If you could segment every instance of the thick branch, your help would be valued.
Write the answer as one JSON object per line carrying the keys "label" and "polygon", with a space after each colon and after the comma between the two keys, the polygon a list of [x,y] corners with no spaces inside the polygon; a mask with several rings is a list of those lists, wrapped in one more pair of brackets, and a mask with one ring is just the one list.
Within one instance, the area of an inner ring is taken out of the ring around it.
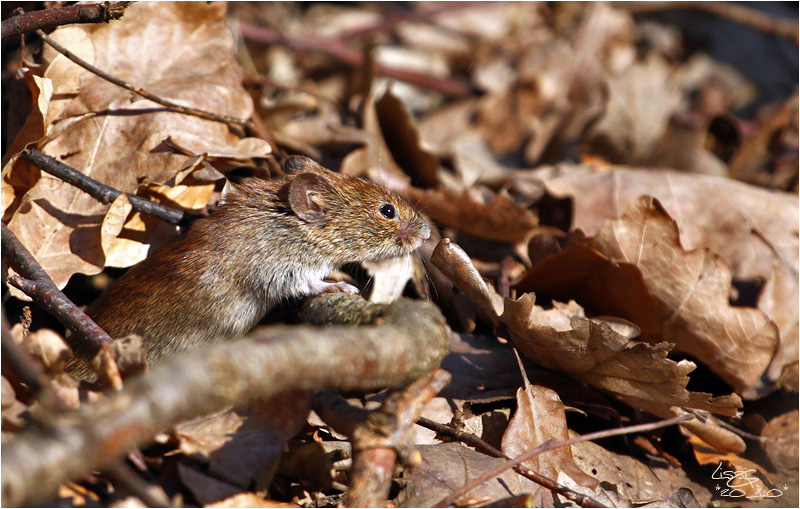
{"label": "thick branch", "polygon": [[348,315],[362,321],[366,317],[381,317],[383,325],[314,327],[310,326],[283,326],[256,330],[243,340],[225,342],[186,353],[165,362],[148,374],[129,382],[124,390],[96,404],[84,406],[71,422],[63,422],[48,429],[27,429],[3,444],[2,479],[2,504],[11,506],[36,503],[51,495],[63,481],[109,465],[130,449],[149,440],[157,433],[177,423],[235,404],[242,404],[286,390],[369,390],[406,383],[437,367],[448,350],[448,328],[438,309],[428,303],[403,299],[387,306],[371,304],[355,296],[326,294],[314,298],[304,312],[319,321],[342,317],[340,306],[348,308]]}
{"label": "thick branch", "polygon": [[[44,153],[34,149],[25,149],[19,156],[48,173],[85,192],[104,204],[111,204],[122,192],[116,189],[96,181],[73,168]],[[141,213],[155,217],[171,224],[186,226],[190,224],[195,217],[191,214],[130,193],[126,193],[133,209]]]}
{"label": "thick branch", "polygon": [[81,23],[99,23],[108,22],[113,19],[120,19],[123,15],[125,10],[132,2],[124,1],[112,4],[108,2],[93,4],[78,4],[69,6],[24,13],[2,21],[1,37],[2,41],[20,35],[37,30],[45,30],[68,24]]}

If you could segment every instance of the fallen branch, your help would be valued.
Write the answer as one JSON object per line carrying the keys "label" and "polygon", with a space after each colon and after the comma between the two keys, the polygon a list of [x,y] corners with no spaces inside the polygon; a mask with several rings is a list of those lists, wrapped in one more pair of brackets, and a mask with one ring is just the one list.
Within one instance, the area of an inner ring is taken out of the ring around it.
{"label": "fallen branch", "polygon": [[450,381],[452,375],[439,368],[419,378],[403,390],[391,393],[384,401],[379,409],[372,412],[355,430],[351,438],[353,446],[353,464],[350,474],[350,489],[345,493],[344,503],[345,507],[386,507],[396,462],[399,453],[404,463],[414,466],[419,463],[419,453],[415,450],[412,441],[414,424],[429,401],[435,397]]}
{"label": "fallen branch", "polygon": [[542,453],[552,450],[573,445],[578,443],[626,434],[637,433],[657,429],[692,420],[694,416],[687,414],[681,416],[652,423],[628,426],[590,433],[562,441],[556,441],[550,440],[512,459],[508,460],[489,471],[474,479],[461,488],[455,491],[437,503],[434,507],[447,507],[473,489],[503,473],[507,470],[523,463]]}
{"label": "fallen branch", "polygon": [[43,40],[57,51],[73,62],[99,77],[167,108],[176,112],[226,124],[230,126],[237,126],[245,129],[252,130],[253,124],[251,120],[245,120],[226,115],[218,114],[190,107],[184,106],[170,100],[159,97],[139,87],[134,86],[98,68],[82,59],[49,37],[40,30],[36,32]]}
{"label": "fallen branch", "polygon": [[83,23],[106,23],[112,20],[120,19],[123,15],[125,10],[132,2],[124,1],[112,4],[108,2],[93,4],[79,4],[68,6],[23,13],[2,21],[1,36],[2,41],[37,30],[45,30],[68,24]]}
{"label": "fallen branch", "polygon": [[99,360],[98,376],[101,380],[117,389],[121,388],[121,379],[119,371],[110,350],[112,338],[58,289],[49,276],[11,230],[3,223],[2,228],[2,257],[16,273],[8,276],[8,283],[25,293],[38,305],[53,316],[76,335],[70,346],[91,352]]}
{"label": "fallen branch", "polygon": [[382,325],[324,327],[284,326],[258,329],[242,340],[225,342],[188,352],[164,362],[148,374],[131,380],[123,390],[97,403],[84,406],[70,421],[64,420],[46,429],[26,429],[3,444],[2,479],[2,504],[8,506],[28,505],[47,500],[65,480],[82,476],[91,470],[107,467],[131,449],[151,439],[157,433],[177,423],[233,405],[241,404],[288,390],[370,390],[407,383],[436,367],[447,353],[449,328],[437,308],[429,303],[403,299],[388,305],[371,304],[356,296],[337,294],[326,294],[309,299],[303,311],[304,318],[313,323],[365,323],[379,317]]}
{"label": "fallen branch", "polygon": [[[21,152],[20,157],[48,173],[85,192],[104,204],[110,204],[123,192],[101,183],[48,155],[34,149],[26,149]],[[169,224],[188,226],[197,216],[130,193],[125,193],[130,201],[133,210],[155,217]]]}

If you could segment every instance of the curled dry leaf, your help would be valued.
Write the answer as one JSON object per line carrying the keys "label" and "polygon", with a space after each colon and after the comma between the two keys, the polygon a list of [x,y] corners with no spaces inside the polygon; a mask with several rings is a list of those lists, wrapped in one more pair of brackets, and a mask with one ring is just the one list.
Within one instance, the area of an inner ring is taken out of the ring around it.
{"label": "curled dry leaf", "polygon": [[27,87],[31,103],[29,113],[23,125],[13,141],[6,151],[3,161],[2,196],[2,209],[3,221],[7,223],[20,204],[22,195],[33,186],[40,176],[41,171],[26,161],[19,160],[19,154],[28,145],[35,142],[44,136],[45,130],[45,119],[53,92],[53,80],[35,75],[32,70],[25,68],[23,72],[23,78]]}
{"label": "curled dry leaf", "polygon": [[722,260],[705,249],[686,251],[680,244],[678,227],[656,199],[644,197],[636,201],[624,216],[607,222],[594,237],[585,241],[587,245],[614,260],[632,264],[640,270],[648,289],[658,303],[660,309],[663,340],[675,343],[677,348],[701,360],[711,369],[729,383],[742,395],[756,385],[775,353],[779,338],[777,327],[758,309],[731,306],[728,299],[731,288],[731,274]]}
{"label": "curled dry leaf", "polygon": [[540,297],[552,298],[559,301],[577,300],[597,314],[625,318],[638,326],[644,341],[659,341],[661,334],[661,322],[658,304],[648,289],[638,268],[633,264],[615,261],[587,246],[576,244],[534,265],[514,287],[517,292],[533,292]]}
{"label": "curled dry leaf", "polygon": [[480,276],[464,251],[450,241],[442,240],[430,260],[489,317],[506,327],[514,342],[526,356],[543,366],[570,374],[597,388],[610,392],[633,406],[658,415],[671,415],[669,408],[673,406],[699,409],[730,416],[736,415],[742,401],[735,395],[713,398],[707,394],[687,391],[688,375],[696,366],[688,360],[677,363],[665,357],[672,347],[667,343],[660,343],[653,346],[641,343],[629,345],[629,339],[616,333],[604,322],[597,323],[585,318],[583,309],[575,303],[558,304],[555,309],[547,311],[535,304],[535,297],[529,293],[517,300],[507,299],[501,301],[499,296]]}
{"label": "curled dry leaf", "polygon": [[[725,178],[685,174],[664,170],[634,170],[615,168],[610,171],[595,171],[586,166],[560,165],[535,171],[548,192],[558,197],[570,197],[573,201],[573,227],[582,229],[587,235],[595,235],[607,219],[619,217],[642,195],[654,196],[677,225],[680,235],[680,244],[687,250],[706,248],[721,256],[730,267],[734,280],[766,280],[757,304],[779,328],[781,339],[780,347],[767,374],[768,381],[778,380],[784,367],[798,361],[798,239],[797,226],[800,216],[796,194],[770,191]],[[547,275],[541,270],[534,269],[538,274],[530,279],[537,282]],[[629,306],[626,314],[616,314],[627,318],[638,306]],[[635,322],[647,330],[640,313]],[[576,294],[574,298],[586,303],[591,302]],[[624,263],[618,259],[614,261],[622,268]],[[539,286],[531,291],[545,290],[544,286]],[[554,270],[551,262],[548,271]],[[600,276],[589,274],[596,279]]]}
{"label": "curled dry leaf", "polygon": [[583,316],[583,310],[573,302],[549,311],[535,305],[533,294],[526,294],[516,301],[506,298],[504,312],[499,321],[506,326],[514,343],[525,355],[543,366],[570,374],[590,385],[612,393],[633,406],[661,416],[667,408],[673,406],[699,409],[731,416],[735,415],[742,402],[735,395],[713,398],[708,394],[686,391],[689,380],[688,375],[696,366],[688,361],[675,362],[666,357],[672,346],[667,343],[649,345],[641,343],[629,344],[629,339],[616,333],[606,323],[597,323]]}
{"label": "curled dry leaf", "polygon": [[[45,56],[49,63],[44,76],[53,82],[53,94],[48,106],[45,122],[46,137],[39,142],[38,149],[55,156],[91,177],[124,192],[135,192],[141,182],[167,182],[192,159],[188,156],[157,149],[170,134],[179,134],[204,138],[209,147],[225,153],[240,139],[227,125],[169,111],[104,80],[84,70],[62,56],[48,49]],[[57,29],[51,36],[86,60],[118,77],[155,94],[187,105],[244,119],[252,115],[252,101],[241,85],[242,72],[234,58],[231,38],[225,27],[225,4],[157,3],[132,5],[121,19],[109,24],[70,26]],[[113,241],[110,246],[111,253],[104,253],[100,237],[101,225],[108,208],[82,192],[56,179],[44,177],[30,188],[14,187],[14,200],[20,203],[8,225],[61,288],[73,273],[96,274],[105,266],[106,255],[113,257]],[[12,183],[14,172],[30,171],[23,166],[15,166],[5,180]],[[263,156],[269,153],[270,146],[259,140]],[[129,264],[139,261],[134,257],[121,263]],[[254,151],[248,143],[248,156]]]}
{"label": "curled dry leaf", "polygon": [[503,312],[503,299],[493,288],[485,282],[466,253],[456,244],[445,238],[436,247],[431,257],[431,262],[477,305],[480,311],[495,321]]}
{"label": "curled dry leaf", "polygon": [[421,145],[420,137],[412,116],[405,104],[396,96],[392,92],[390,87],[375,103],[375,109],[383,137],[396,162],[411,179],[412,184],[417,187],[434,188],[439,184],[438,172],[439,164],[438,158]]}

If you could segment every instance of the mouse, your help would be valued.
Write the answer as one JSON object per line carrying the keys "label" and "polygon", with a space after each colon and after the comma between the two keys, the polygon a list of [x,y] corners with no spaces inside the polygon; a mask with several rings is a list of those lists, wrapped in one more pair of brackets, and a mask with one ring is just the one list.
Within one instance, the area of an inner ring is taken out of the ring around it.
{"label": "mouse", "polygon": [[[329,292],[358,293],[358,288],[343,282],[333,283],[324,281],[325,277],[345,263],[377,261],[409,255],[430,237],[430,227],[423,217],[406,201],[391,191],[370,181],[333,172],[304,156],[291,156],[283,163],[284,176],[270,180],[252,177],[244,178],[211,215],[197,220],[183,233],[131,268],[86,309],[86,313],[114,339],[136,334],[142,337],[147,365],[152,365],[177,352],[238,336],[250,330],[278,303],[287,299]],[[68,371],[85,380],[92,377],[87,359],[93,352],[75,351],[75,358]]]}

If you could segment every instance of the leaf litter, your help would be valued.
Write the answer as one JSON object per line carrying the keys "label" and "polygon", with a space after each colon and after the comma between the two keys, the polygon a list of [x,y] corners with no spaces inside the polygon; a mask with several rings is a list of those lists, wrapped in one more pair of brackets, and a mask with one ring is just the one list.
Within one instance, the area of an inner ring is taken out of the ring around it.
{"label": "leaf litter", "polygon": [[[745,496],[749,505],[766,507],[796,500],[797,464],[797,411],[785,402],[797,394],[798,318],[797,95],[790,89],[771,105],[760,99],[765,85],[702,53],[690,54],[683,32],[622,5],[518,3],[445,7],[427,16],[435,4],[416,4],[405,11],[378,5],[142,3],[127,8],[123,19],[100,25],[58,27],[51,36],[93,64],[153,93],[198,108],[259,121],[264,129],[249,132],[169,111],[88,73],[49,48],[3,67],[17,72],[17,88],[27,95],[12,114],[3,162],[3,219],[55,281],[72,296],[83,293],[80,276],[133,265],[178,233],[176,228],[134,211],[125,195],[105,206],[18,157],[24,146],[36,148],[117,189],[200,214],[214,209],[228,180],[238,174],[271,176],[278,153],[304,153],[341,172],[378,181],[409,200],[431,221],[434,232],[417,259],[345,269],[380,303],[404,296],[428,298],[443,310],[452,329],[451,353],[442,364],[454,378],[424,415],[478,435],[512,457],[550,440],[564,440],[582,433],[691,412],[704,419],[665,432],[637,436],[632,447],[613,441],[578,444],[541,455],[525,466],[606,505],[699,503],[730,507],[737,500],[714,491],[714,469],[756,472]],[[307,424],[307,395],[290,395],[178,426],[144,451],[148,470],[168,494],[191,506],[236,507],[294,504],[309,507],[336,505],[349,479],[333,447],[315,481],[296,477],[303,455],[279,453],[291,439],[294,446],[340,441],[323,423]],[[398,476],[393,502],[399,506],[430,506],[503,461],[428,432],[418,433],[422,463]],[[23,342],[46,371],[52,389],[73,408],[100,397],[63,373],[64,340],[35,314],[34,332]],[[536,508],[569,502],[510,470],[460,499],[463,504],[488,504],[525,494]],[[42,415],[23,384],[3,372],[3,437],[27,426],[26,414]],[[88,504],[99,498],[96,481],[64,485],[62,501]],[[238,22],[298,31],[281,44],[252,37]],[[444,79],[459,79],[475,92],[450,98],[437,84]],[[342,47],[365,57],[361,68],[338,64]],[[389,83],[385,68],[413,71]],[[3,307],[13,323],[16,303]],[[772,488],[782,497],[763,497]]]}

